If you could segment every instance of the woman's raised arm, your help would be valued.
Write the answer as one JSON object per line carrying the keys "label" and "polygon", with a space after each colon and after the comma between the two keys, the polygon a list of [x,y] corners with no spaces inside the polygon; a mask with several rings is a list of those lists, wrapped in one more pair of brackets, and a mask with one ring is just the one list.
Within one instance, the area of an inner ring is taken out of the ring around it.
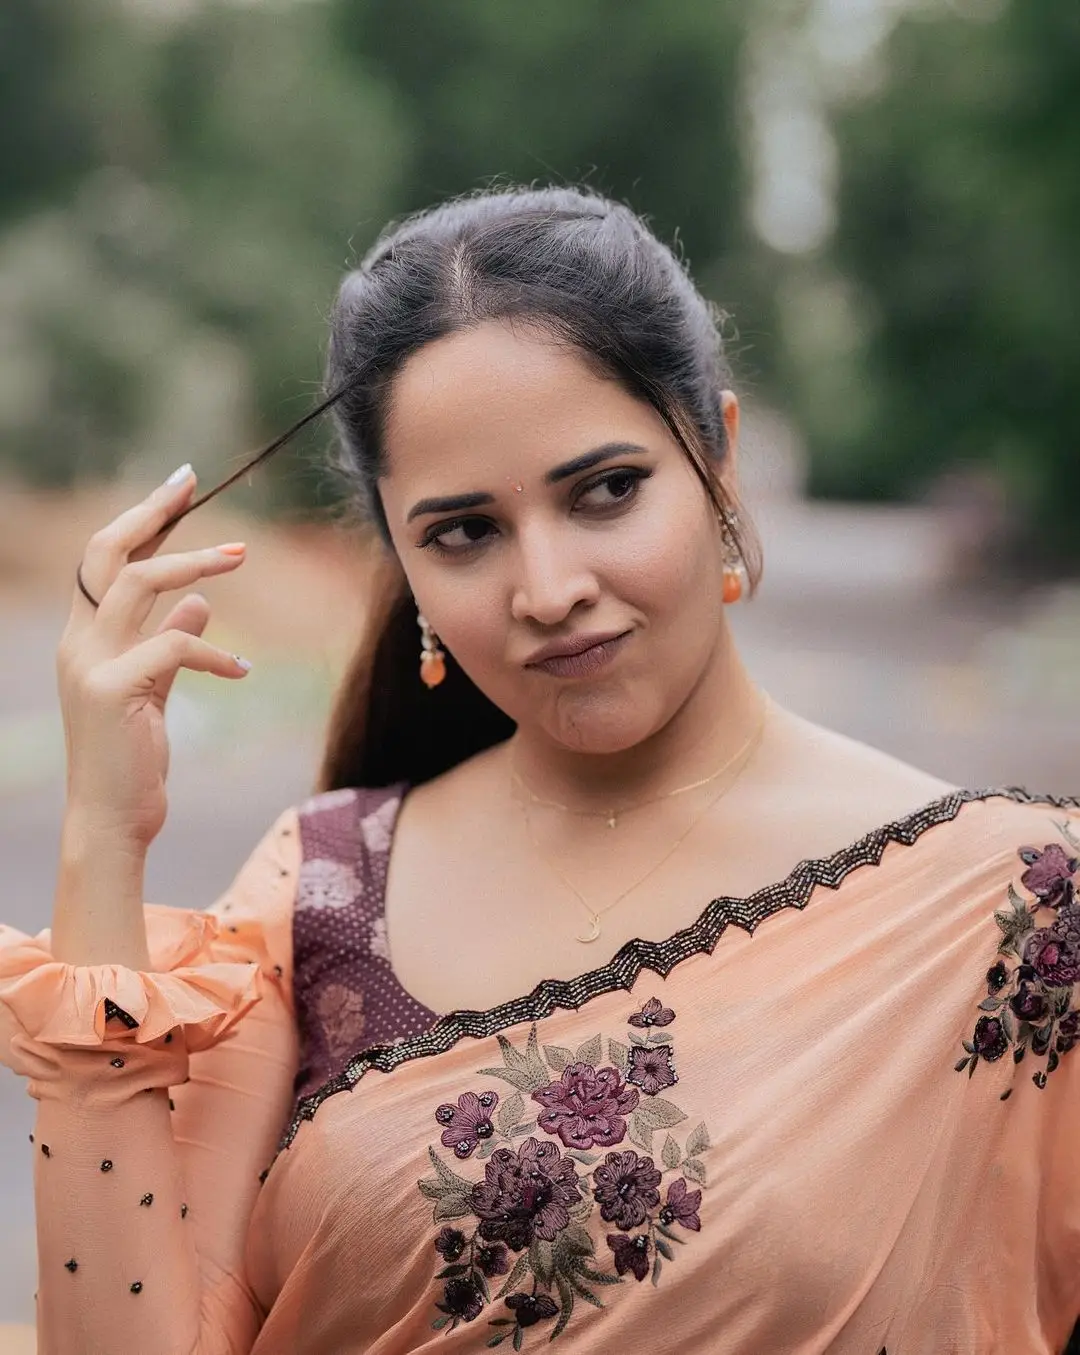
{"label": "woman's raised arm", "polygon": [[298,843],[287,814],[260,843],[213,915],[143,906],[145,853],[165,822],[168,751],[164,707],[180,667],[231,679],[242,677],[250,665],[203,640],[210,607],[198,592],[185,595],[151,634],[142,630],[159,596],[240,565],[243,543],[164,556],[156,553],[196,487],[191,467],[186,467],[93,536],[87,545],[56,663],[67,751],[67,791],[53,929],[34,939],[0,927],[0,1056],[26,1078],[39,1104],[34,1151],[39,1252],[38,1349],[51,1355],[136,1351],[141,1355],[229,1355],[250,1350],[260,1322],[259,1306],[244,1276],[243,1257],[249,1214],[286,1113],[296,1058],[290,991],[288,943]]}

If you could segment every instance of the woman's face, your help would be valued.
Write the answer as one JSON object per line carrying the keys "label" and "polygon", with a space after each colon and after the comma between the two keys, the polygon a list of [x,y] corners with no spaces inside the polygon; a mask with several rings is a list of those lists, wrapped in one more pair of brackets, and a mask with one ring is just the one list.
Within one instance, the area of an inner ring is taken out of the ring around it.
{"label": "woman's face", "polygon": [[[386,475],[378,482],[391,536],[416,601],[444,645],[475,684],[518,725],[577,752],[610,753],[626,750],[663,728],[698,686],[716,651],[722,623],[722,547],[715,511],[681,449],[655,411],[594,369],[579,353],[532,328],[489,322],[431,343],[410,357],[394,382],[385,425]],[[729,435],[736,432],[738,407],[731,395],[725,397]]]}

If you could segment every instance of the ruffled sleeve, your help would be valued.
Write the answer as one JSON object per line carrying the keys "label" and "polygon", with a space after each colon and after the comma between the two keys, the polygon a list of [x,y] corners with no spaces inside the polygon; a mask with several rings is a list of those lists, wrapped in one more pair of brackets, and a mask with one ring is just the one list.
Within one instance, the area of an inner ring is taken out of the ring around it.
{"label": "ruffled sleeve", "polygon": [[188,1050],[204,1049],[217,1042],[263,994],[269,959],[262,927],[249,923],[247,945],[230,950],[247,949],[251,958],[239,961],[222,959],[221,922],[206,913],[146,905],[145,916],[151,964],[150,972],[141,973],[116,965],[73,966],[53,960],[48,929],[33,938],[0,924],[0,997],[20,1031],[34,1040],[53,1045],[99,1046],[108,1038],[128,1038],[140,1044],[151,1043],[177,1027],[184,1029]]}
{"label": "ruffled sleeve", "polygon": [[34,937],[0,925],[0,1060],[25,1078],[39,1105],[33,1140],[38,1246],[38,1350],[45,1355],[135,1349],[142,1355],[242,1355],[250,1350],[264,1315],[244,1268],[248,1220],[289,1107],[298,1054],[291,994],[291,921],[300,853],[297,815],[285,812],[253,851],[224,895],[207,911],[144,906],[150,962],[146,973],[115,965],[74,966],[53,960],[48,930]]}

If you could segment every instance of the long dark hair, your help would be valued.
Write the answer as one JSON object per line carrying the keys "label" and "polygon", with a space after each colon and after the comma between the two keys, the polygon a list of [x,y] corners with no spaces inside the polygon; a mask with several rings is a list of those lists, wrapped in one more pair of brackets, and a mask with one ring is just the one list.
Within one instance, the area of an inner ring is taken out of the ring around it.
{"label": "long dark hair", "polygon": [[[719,476],[728,449],[720,395],[730,383],[718,313],[698,292],[682,264],[630,209],[584,189],[556,188],[491,190],[447,202],[387,228],[362,262],[343,280],[332,316],[324,400],[221,485],[189,506],[188,513],[273,453],[311,420],[332,407],[340,439],[334,467],[352,501],[390,547],[390,537],[377,483],[386,466],[383,432],[388,393],[405,359],[429,342],[488,320],[525,320],[569,343],[657,411],[683,450],[742,559],[752,594],[761,573],[759,541]],[[317,789],[423,782],[512,734],[514,725],[447,656],[447,680],[430,692],[418,680],[419,638],[414,605],[392,549],[374,573],[363,635],[334,698]]]}

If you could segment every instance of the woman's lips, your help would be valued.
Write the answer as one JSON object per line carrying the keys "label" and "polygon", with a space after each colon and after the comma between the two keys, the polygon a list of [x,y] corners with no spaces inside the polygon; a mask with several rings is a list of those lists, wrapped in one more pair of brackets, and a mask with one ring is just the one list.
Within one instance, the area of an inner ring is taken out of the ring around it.
{"label": "woman's lips", "polygon": [[528,668],[539,670],[554,676],[568,678],[591,676],[606,666],[620,649],[630,635],[629,631],[618,636],[597,643],[575,654],[555,656],[528,664]]}

